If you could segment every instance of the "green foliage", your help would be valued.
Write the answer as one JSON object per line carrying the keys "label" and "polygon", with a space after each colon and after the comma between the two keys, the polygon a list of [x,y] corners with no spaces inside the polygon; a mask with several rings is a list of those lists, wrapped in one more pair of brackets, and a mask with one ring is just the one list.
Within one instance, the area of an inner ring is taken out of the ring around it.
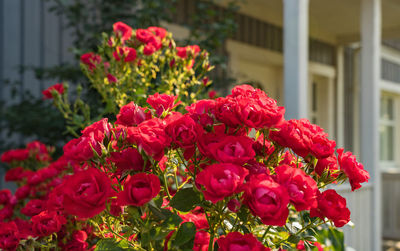
{"label": "green foliage", "polygon": [[129,248],[129,246],[126,240],[123,240],[118,242],[114,239],[110,239],[102,239],[96,243],[96,246],[95,251],[119,251],[128,250]]}
{"label": "green foliage", "polygon": [[201,202],[200,195],[200,194],[195,192],[192,187],[188,188],[184,188],[179,190],[174,196],[171,200],[169,205],[174,208],[180,211],[184,212],[188,212],[194,208],[195,206]]}

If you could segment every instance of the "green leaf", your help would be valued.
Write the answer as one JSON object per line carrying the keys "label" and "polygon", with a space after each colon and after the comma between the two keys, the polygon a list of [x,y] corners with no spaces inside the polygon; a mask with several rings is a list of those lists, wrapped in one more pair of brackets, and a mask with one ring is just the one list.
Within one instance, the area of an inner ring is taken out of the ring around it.
{"label": "green leaf", "polygon": [[186,222],[182,224],[178,230],[174,240],[173,240],[172,244],[175,246],[181,246],[186,243],[193,239],[194,239],[196,232],[196,228],[193,222]]}
{"label": "green leaf", "polygon": [[128,244],[126,240],[124,240],[120,242],[118,242],[113,239],[100,239],[96,244],[96,246],[95,251],[120,251],[127,250],[128,248]]}
{"label": "green leaf", "polygon": [[162,209],[162,213],[168,217],[161,225],[162,227],[170,229],[174,229],[177,225],[178,227],[181,222],[182,222],[182,218],[176,214],[173,213],[168,210],[164,209]]}
{"label": "green leaf", "polygon": [[180,211],[184,212],[188,212],[194,208],[195,206],[201,202],[199,193],[197,193],[192,189],[194,188],[184,188],[180,190],[179,190],[171,200],[169,204],[172,207]]}

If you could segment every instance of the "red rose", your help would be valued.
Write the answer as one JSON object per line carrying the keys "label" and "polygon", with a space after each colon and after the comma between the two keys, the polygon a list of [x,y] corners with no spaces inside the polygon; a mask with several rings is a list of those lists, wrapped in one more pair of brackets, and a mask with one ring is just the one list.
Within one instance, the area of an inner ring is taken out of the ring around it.
{"label": "red rose", "polygon": [[174,144],[181,148],[185,149],[184,157],[187,159],[191,158],[195,150],[195,144],[198,138],[202,133],[202,127],[194,122],[194,120],[188,115],[184,115],[177,113],[169,116],[167,125],[165,129],[166,134],[171,138],[173,144]]}
{"label": "red rose", "polygon": [[89,137],[81,136],[81,137],[77,139],[73,139],[64,145],[63,149],[65,157],[70,160],[78,162],[82,162],[86,161],[90,159],[94,156],[93,151],[94,148],[98,155],[101,155],[101,147],[97,141],[95,140],[94,135],[90,135]]}
{"label": "red rose", "polygon": [[318,202],[318,207],[310,210],[310,217],[320,217],[323,221],[325,217],[332,221],[336,227],[342,227],[350,221],[350,212],[346,205],[346,199],[339,195],[335,190],[330,189],[318,194],[317,200]]}
{"label": "red rose", "polygon": [[193,251],[208,251],[209,243],[210,239],[210,235],[208,232],[204,231],[200,231],[196,232],[194,240]]}
{"label": "red rose", "polygon": [[158,177],[153,174],[139,173],[128,177],[124,184],[124,190],[118,194],[118,200],[120,205],[126,205],[141,206],[145,204],[155,197],[160,191],[160,182]]}
{"label": "red rose", "polygon": [[259,174],[261,175],[251,176],[249,182],[245,184],[244,189],[243,199],[243,203],[247,205],[253,214],[260,217],[263,223],[267,225],[283,226],[286,222],[289,212],[288,208],[289,200],[289,196],[286,189],[281,185],[275,182],[271,177],[264,174]]}
{"label": "red rose", "polygon": [[109,83],[114,83],[118,82],[118,79],[113,75],[108,73],[107,75],[107,79]]}
{"label": "red rose", "polygon": [[100,213],[105,209],[108,198],[113,195],[113,192],[110,179],[108,178],[106,174],[94,168],[88,168],[87,170],[76,173],[67,179],[62,186],[64,197],[64,208],[69,214],[84,218],[90,218]]}
{"label": "red rose", "polygon": [[[297,250],[302,251],[309,250],[307,249],[306,248],[303,240],[301,240],[296,246]],[[312,242],[306,241],[310,244],[315,246],[316,249],[317,247],[317,251],[324,251],[324,250],[321,244],[317,242]]]}
{"label": "red rose", "polygon": [[126,47],[117,47],[115,51],[114,50],[113,55],[116,61],[120,61],[123,57],[124,61],[125,62],[131,62],[135,60],[137,56],[136,50],[134,48]]}
{"label": "red rose", "polygon": [[145,29],[137,29],[136,32],[136,37],[139,41],[143,43],[147,43],[153,36],[154,38],[154,34],[150,31]]}
{"label": "red rose", "polygon": [[34,141],[27,144],[27,148],[29,151],[31,155],[35,156],[36,160],[41,161],[50,161],[51,159],[51,158],[47,149],[46,145],[38,141]]}
{"label": "red rose", "polygon": [[3,189],[1,190],[0,191],[0,205],[14,205],[16,204],[16,200],[9,189]]}
{"label": "red rose", "polygon": [[98,142],[102,142],[104,138],[105,137],[109,137],[111,133],[110,132],[112,127],[108,122],[108,118],[104,118],[88,126],[83,130],[81,132],[83,137],[92,137]]}
{"label": "red rose", "polygon": [[115,124],[117,124],[125,126],[136,126],[143,122],[143,121],[147,120],[151,118],[151,113],[148,112],[146,113],[144,108],[141,107],[137,105],[133,102],[131,102],[126,105],[122,107],[121,108],[116,120]]}
{"label": "red rose", "polygon": [[90,52],[82,55],[80,60],[82,61],[80,62],[88,66],[90,72],[91,70],[91,72],[98,66],[96,65],[102,62],[101,56],[93,53],[94,52]]}
{"label": "red rose", "polygon": [[24,169],[21,167],[17,167],[10,169],[6,172],[5,177],[5,181],[20,181],[25,177],[24,174]]}
{"label": "red rose", "polygon": [[163,28],[159,27],[154,27],[154,26],[152,27],[148,27],[148,29],[147,30],[151,32],[156,36],[161,39],[163,39],[166,35],[167,31]]}
{"label": "red rose", "polygon": [[18,200],[21,200],[27,198],[31,190],[31,189],[29,185],[25,185],[20,187],[15,191],[15,195]]}
{"label": "red rose", "polygon": [[121,41],[123,42],[130,39],[132,32],[132,28],[128,25],[122,22],[117,22],[113,24],[113,30],[114,32],[117,36],[121,37]]}
{"label": "red rose", "polygon": [[61,184],[53,189],[49,194],[46,206],[48,211],[56,211],[60,212],[64,211],[64,188]]}
{"label": "red rose", "polygon": [[29,221],[23,220],[19,218],[16,218],[13,222],[15,223],[18,229],[20,239],[26,239],[30,236],[34,236],[32,229],[32,223]]}
{"label": "red rose", "polygon": [[308,210],[317,206],[317,202],[316,198],[318,190],[317,184],[314,179],[307,175],[303,170],[286,165],[282,165],[275,168],[277,182],[282,185],[287,189],[290,199],[290,201],[295,207],[297,211]]}
{"label": "red rose", "polygon": [[309,154],[314,155],[318,159],[329,157],[334,152],[334,148],[336,144],[334,141],[328,139],[328,134],[323,131],[323,129],[316,125],[310,123],[307,119],[303,119],[297,120],[291,119],[293,120],[286,121],[281,125],[277,127],[280,131],[271,131],[269,135],[271,139],[277,143],[282,146],[291,148],[294,152],[304,158]]}
{"label": "red rose", "polygon": [[159,161],[164,155],[164,148],[170,144],[170,139],[165,133],[163,124],[161,120],[157,118],[153,118],[145,121],[140,124],[136,127],[128,127],[127,132],[128,136],[127,137],[128,142],[136,144],[140,152],[143,149],[146,153],[148,155]]}
{"label": "red rose", "polygon": [[257,155],[265,156],[269,156],[270,155],[274,152],[275,148],[273,144],[267,139],[264,139],[264,138],[263,134],[261,134],[254,143],[253,146],[253,148]]}
{"label": "red rose", "polygon": [[19,244],[20,239],[18,229],[15,223],[13,222],[0,222],[0,248],[3,250],[12,250],[12,251],[16,250]]}
{"label": "red rose", "polygon": [[241,125],[242,123],[240,117],[237,115],[239,107],[236,100],[232,98],[227,98],[221,97],[216,99],[216,106],[215,115],[217,119],[225,124],[230,127],[237,127]]}
{"label": "red rose", "polygon": [[200,100],[196,102],[185,108],[189,113],[193,120],[204,127],[213,125],[214,120],[215,104],[216,104],[214,100]]}
{"label": "red rose", "polygon": [[40,213],[46,209],[46,201],[38,199],[32,199],[26,204],[24,208],[21,209],[21,213],[27,216],[34,216]]}
{"label": "red rose", "polygon": [[239,192],[246,176],[249,172],[244,168],[235,164],[225,163],[219,164],[214,164],[207,167],[198,174],[196,178],[196,183],[204,188],[202,191],[204,195],[206,200],[209,200],[215,204],[217,202],[225,198],[233,195]]}
{"label": "red rose", "polygon": [[86,251],[89,244],[86,242],[87,238],[87,233],[84,231],[79,230],[75,230],[72,236],[72,239],[69,240],[63,248],[64,251]]}
{"label": "red rose", "polygon": [[253,159],[251,160],[249,160],[244,167],[248,170],[249,170],[249,174],[246,178],[246,180],[247,182],[250,178],[250,176],[260,174],[265,174],[269,175],[270,173],[268,167],[262,163],[259,162]]}
{"label": "red rose", "polygon": [[27,149],[12,149],[14,150],[9,150],[3,153],[1,156],[0,160],[5,163],[10,163],[14,161],[22,161],[26,160],[29,156],[29,150]]}
{"label": "red rose", "polygon": [[53,94],[53,93],[58,92],[56,93],[63,94],[64,92],[64,87],[62,83],[58,83],[50,87],[43,91],[42,92],[44,99],[52,99],[54,97]]}
{"label": "red rose", "polygon": [[333,153],[332,155],[326,158],[320,159],[319,158],[317,164],[315,167],[315,172],[320,176],[322,175],[324,171],[329,171],[330,174],[328,175],[335,177],[339,176],[338,175],[338,173],[334,174],[332,174],[332,171],[338,170],[338,163],[337,158]]}
{"label": "red rose", "polygon": [[155,46],[153,45],[155,44],[150,43],[148,44],[146,44],[143,49],[143,54],[147,56],[150,56],[151,55],[157,50]]}
{"label": "red rose", "polygon": [[197,45],[191,45],[193,46],[180,47],[176,47],[177,53],[178,56],[183,59],[186,59],[189,54],[192,55],[194,56],[192,57],[196,57],[200,52],[201,51],[199,46]]}
{"label": "red rose", "polygon": [[253,235],[251,233],[247,234],[243,234],[239,232],[231,232],[224,236],[220,237],[217,241],[218,245],[220,251],[266,251],[271,250],[268,248],[263,246],[263,244]]}
{"label": "red rose", "polygon": [[171,110],[177,106],[181,103],[180,101],[176,103],[174,102],[177,100],[177,96],[155,93],[154,95],[150,95],[147,99],[147,103],[154,109],[155,109],[157,115],[160,116],[164,111]]}
{"label": "red rose", "polygon": [[218,142],[209,144],[209,150],[213,156],[214,159],[220,162],[227,163],[233,163],[238,165],[242,165],[255,157],[255,153],[252,147],[254,142],[252,139],[246,136],[221,136]]}
{"label": "red rose", "polygon": [[57,232],[61,229],[62,225],[66,223],[66,221],[64,217],[59,215],[55,212],[54,211],[50,212],[46,211],[44,211],[39,214],[31,218],[33,225],[32,229],[34,234],[40,237],[45,237]]}
{"label": "red rose", "polygon": [[11,219],[11,217],[12,217],[14,213],[13,210],[14,210],[13,206],[9,205],[6,205],[5,207],[4,205],[2,209],[0,209],[0,222]]}
{"label": "red rose", "polygon": [[136,148],[128,148],[126,149],[125,149],[120,152],[111,152],[110,155],[111,155],[108,159],[109,161],[114,162],[117,167],[116,175],[120,175],[127,170],[142,171],[143,171],[144,167],[144,161],[141,155]]}
{"label": "red rose", "polygon": [[361,183],[368,182],[368,181],[370,177],[368,172],[366,171],[361,163],[357,162],[356,157],[350,152],[345,152],[344,154],[344,148],[339,148],[341,149],[337,149],[339,165],[341,170],[345,171],[344,172],[348,177],[353,191],[357,189],[361,188],[360,182]]}
{"label": "red rose", "polygon": [[228,209],[233,212],[238,212],[241,206],[241,203],[236,199],[231,199],[227,204]]}

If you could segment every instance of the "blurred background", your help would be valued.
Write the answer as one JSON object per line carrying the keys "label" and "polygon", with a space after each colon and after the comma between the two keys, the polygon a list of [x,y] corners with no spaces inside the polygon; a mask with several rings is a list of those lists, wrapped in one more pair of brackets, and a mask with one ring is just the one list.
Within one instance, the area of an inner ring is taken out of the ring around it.
{"label": "blurred background", "polygon": [[[213,88],[222,96],[235,84],[247,83],[264,90],[287,109],[287,119],[305,117],[324,128],[339,146],[358,155],[372,176],[370,183],[354,195],[346,184],[341,186],[341,194],[347,198],[355,227],[344,226],[346,244],[358,250],[396,250],[396,240],[400,240],[400,18],[400,0],[222,0],[206,1],[182,0],[0,0],[0,153],[7,149],[23,146],[30,140],[39,140],[47,144],[61,146],[70,136],[64,132],[64,120],[51,104],[42,100],[41,91],[58,82],[67,82],[72,88],[78,84],[88,87],[88,82],[80,71],[79,58],[81,54],[95,50],[103,32],[111,30],[113,22],[122,21],[135,28],[145,28],[149,26],[162,26],[172,33],[179,44],[196,44],[209,51],[211,61],[216,67],[212,74]],[[93,106],[101,105],[96,92],[86,87],[83,98]]]}

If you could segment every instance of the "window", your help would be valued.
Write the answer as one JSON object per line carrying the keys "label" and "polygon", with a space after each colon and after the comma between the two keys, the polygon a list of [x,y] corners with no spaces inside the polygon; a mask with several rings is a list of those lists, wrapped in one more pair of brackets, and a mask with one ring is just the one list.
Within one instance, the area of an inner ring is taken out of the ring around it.
{"label": "window", "polygon": [[387,95],[381,95],[380,112],[380,124],[379,128],[380,140],[380,161],[384,163],[393,163],[397,160],[395,158],[396,130],[396,100],[394,97]]}

